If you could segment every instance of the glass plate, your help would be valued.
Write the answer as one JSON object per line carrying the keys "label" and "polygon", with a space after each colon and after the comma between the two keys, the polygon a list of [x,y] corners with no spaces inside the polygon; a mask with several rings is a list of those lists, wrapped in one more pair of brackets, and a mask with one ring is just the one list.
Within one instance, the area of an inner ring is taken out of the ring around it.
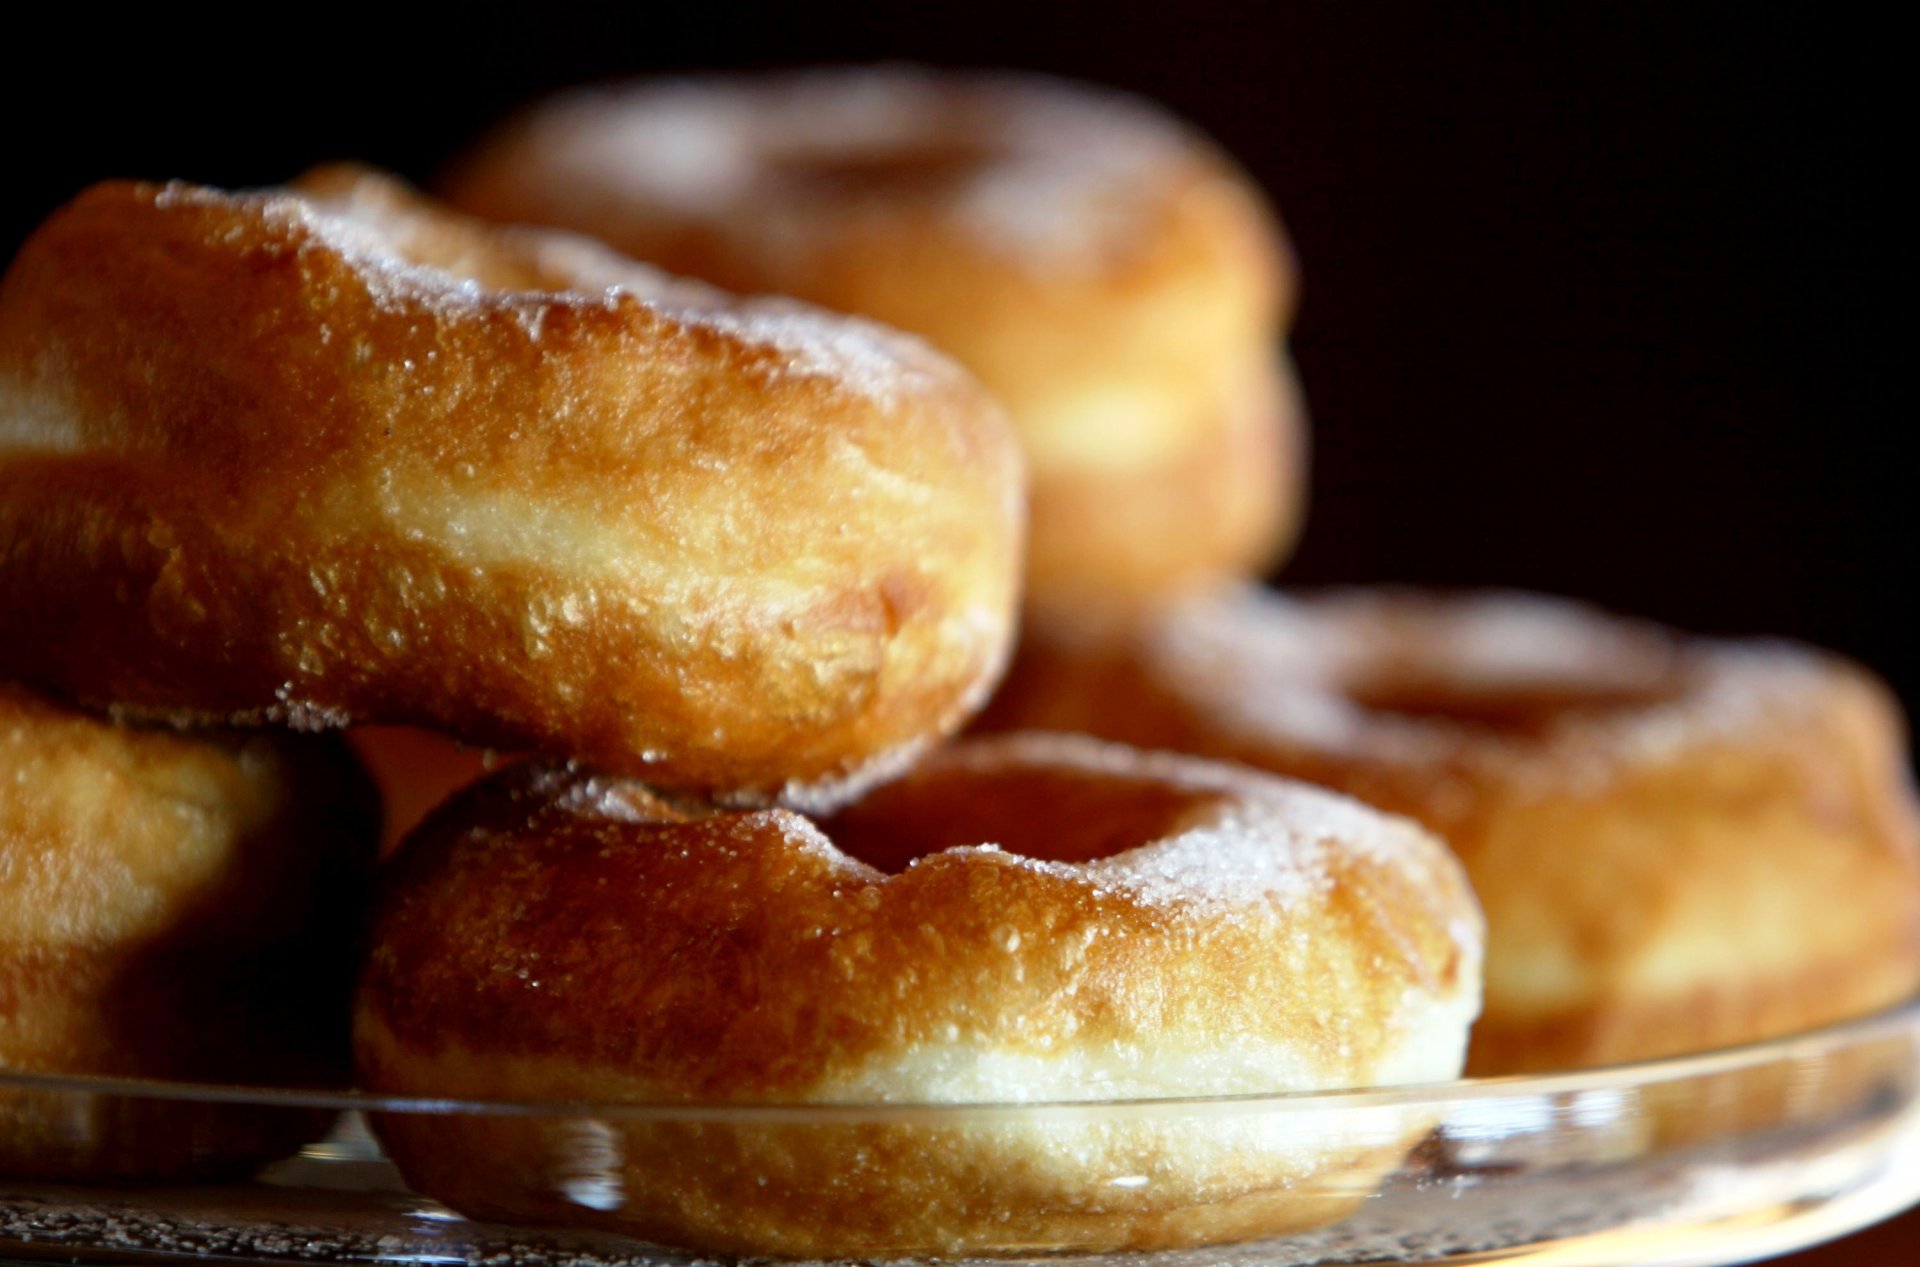
{"label": "glass plate", "polygon": [[[1788,1251],[1871,1223],[1920,1198],[1920,1001],[1874,1017],[1751,1047],[1596,1071],[1330,1094],[1102,1103],[941,1106],[602,1106],[412,1100],[87,1079],[0,1075],[0,1258],[123,1265],[192,1258],[231,1262],[685,1267],[749,1260],[668,1250],[585,1225],[719,1181],[741,1228],[752,1225],[760,1192],[816,1210],[819,1225],[862,1240],[847,1261],[1090,1264],[1167,1267],[1341,1263],[1719,1264]],[[38,1177],[22,1146],[85,1155],[111,1125],[166,1153],[169,1173],[218,1169],[241,1141],[311,1140],[250,1177],[192,1184],[57,1184]],[[449,1157],[491,1158],[496,1178],[571,1227],[473,1221],[407,1188],[368,1130],[369,1118]],[[887,1243],[884,1182],[899,1176],[939,1180],[963,1149],[974,1150],[970,1180],[936,1196],[1002,1230],[988,1259],[939,1244]],[[1233,1240],[1205,1247],[1117,1253],[1112,1229],[1157,1200],[1180,1209],[1198,1166],[1208,1184],[1201,1208],[1251,1210]],[[1036,1201],[1072,1218],[1031,1220],[1018,1204]],[[810,1157],[812,1171],[777,1160]]]}

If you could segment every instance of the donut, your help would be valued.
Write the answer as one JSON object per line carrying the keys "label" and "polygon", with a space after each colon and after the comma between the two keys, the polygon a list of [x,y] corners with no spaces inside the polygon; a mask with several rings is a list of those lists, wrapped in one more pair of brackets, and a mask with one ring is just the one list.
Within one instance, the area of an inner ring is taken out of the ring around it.
{"label": "donut", "polygon": [[[124,726],[75,712],[14,685],[0,683],[0,990],[0,1071],[277,1086],[344,1086],[349,1068],[349,1016],[367,875],[373,861],[378,806],[369,781],[338,742],[323,737],[256,734],[190,735]],[[195,1177],[242,1171],[290,1151],[325,1127],[326,1114],[256,1106],[0,1089],[0,1174],[46,1180]]]}
{"label": "donut", "polygon": [[782,301],[737,302],[560,235],[496,229],[456,216],[369,172],[328,168],[287,190],[232,194],[187,185],[101,184],[55,214],[23,247],[0,288],[0,674],[127,716],[322,727],[358,722],[421,726],[477,746],[552,752],[691,791],[822,804],[901,762],[977,708],[1003,664],[1016,600],[1024,516],[1018,444],[999,409],[962,370],[910,338]]}
{"label": "donut", "polygon": [[1294,539],[1303,505],[1304,417],[1292,368],[1278,350],[1296,292],[1291,251],[1276,218],[1242,172],[1203,138],[1138,98],[1044,78],[895,67],[812,71],[745,79],[646,82],[563,94],[511,120],[452,169],[443,187],[452,201],[485,217],[586,231],[632,256],[744,293],[784,293],[921,334],[971,368],[1010,408],[1032,472],[1030,592],[1037,604],[1125,600],[1263,571]]}
{"label": "donut", "polygon": [[1468,1070],[1493,1074],[1631,1062],[1789,1034],[1889,1006],[1920,991],[1920,833],[1898,709],[1881,683],[1850,663],[1797,645],[1692,638],[1562,601],[1517,594],[1444,595],[1388,589],[1296,599],[1239,591],[1138,614],[1032,628],[986,726],[1057,728],[1232,760],[1327,786],[1423,823],[1453,845],[1483,903],[1489,926],[1485,1011],[1474,1031]]}
{"label": "donut", "polygon": [[[374,1125],[410,1185],[479,1219],[596,1226],[703,1252],[817,1257],[1192,1245],[1278,1232],[1350,1211],[1427,1127],[1388,1113],[1370,1133],[1322,1133],[1326,1121],[1280,1110],[1087,1106],[1086,1102],[1242,1095],[1443,1079],[1457,1074],[1478,991],[1479,915],[1454,861],[1415,825],[1255,772],[1060,736],[1011,736],[956,744],[819,823],[784,809],[719,813],[625,782],[532,764],[505,771],[454,799],[406,841],[382,874],[356,1014],[355,1048],[363,1085],[383,1093],[666,1106],[653,1113],[383,1115]],[[809,1114],[715,1116],[725,1106],[813,1106]]]}

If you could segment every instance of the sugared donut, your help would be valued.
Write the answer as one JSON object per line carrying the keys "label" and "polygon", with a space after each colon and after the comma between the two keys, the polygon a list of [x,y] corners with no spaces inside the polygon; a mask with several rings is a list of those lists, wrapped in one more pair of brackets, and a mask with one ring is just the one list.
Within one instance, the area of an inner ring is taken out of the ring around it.
{"label": "sugared donut", "polygon": [[[348,1072],[348,1009],[378,819],[373,789],[338,742],[300,735],[198,736],[120,726],[64,708],[0,682],[0,1070],[287,1086],[340,1085]],[[0,1172],[37,1178],[180,1177],[246,1168],[298,1146],[317,1125],[312,1114],[273,1109],[0,1090]]]}
{"label": "sugared donut", "polygon": [[920,333],[964,362],[1006,403],[1020,428],[1033,476],[1030,588],[1039,602],[1138,596],[1263,569],[1293,540],[1302,505],[1304,419],[1291,367],[1276,355],[1295,292],[1291,254],[1277,221],[1241,172],[1202,138],[1140,99],[1041,78],[894,68],[805,72],[750,80],[667,81],[573,92],[536,107],[490,137],[450,175],[449,197],[481,215],[586,231],[641,259],[745,293],[785,293]]}
{"label": "sugared donut", "polygon": [[[1019,736],[957,744],[819,825],[786,810],[713,814],[657,798],[638,786],[524,765],[494,776],[434,814],[384,872],[355,1026],[360,1076],[375,1091],[460,1097],[711,1105],[995,1104],[1236,1095],[1442,1079],[1456,1074],[1478,994],[1479,915],[1455,863],[1420,829],[1335,796],[1249,771],[1060,736]],[[1324,1135],[1321,1118],[1184,1111],[752,1118],[452,1116],[393,1115],[375,1125],[409,1183],[465,1212],[490,1219],[591,1224],[697,1250],[810,1256],[1191,1244],[1263,1234],[1339,1216],[1365,1197],[1425,1126],[1384,1119],[1371,1135]]]}
{"label": "sugared donut", "polygon": [[1235,760],[1332,787],[1423,822],[1455,847],[1485,907],[1489,925],[1486,1009],[1474,1032],[1469,1070],[1490,1073],[1620,1062],[1757,1040],[1872,1011],[1920,990],[1920,840],[1900,718],[1884,687],[1852,664],[1794,645],[1696,640],[1559,601],[1512,595],[1445,597],[1387,590],[1297,600],[1245,593],[1188,603],[1151,616],[1034,630],[990,715],[995,726],[1059,728]]}
{"label": "sugared donut", "polygon": [[334,169],[289,190],[234,194],[181,185],[98,185],[50,219],[21,250],[0,290],[0,673],[130,714],[319,726],[358,721],[422,725],[477,744],[579,756],[671,786],[766,797],[790,785],[797,799],[894,764],[968,715],[1000,670],[1016,600],[1023,518],[1018,446],[998,408],[954,365],[909,338],[784,302],[735,302],[562,235],[494,229],[440,210],[384,178]]}

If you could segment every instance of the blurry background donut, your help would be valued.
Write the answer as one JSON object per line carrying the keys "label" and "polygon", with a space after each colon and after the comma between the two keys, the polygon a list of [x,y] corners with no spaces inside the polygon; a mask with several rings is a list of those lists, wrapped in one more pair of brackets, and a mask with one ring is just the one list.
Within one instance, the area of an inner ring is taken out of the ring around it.
{"label": "blurry background donut", "polygon": [[[528,20],[489,22],[348,1],[274,21],[157,9],[113,18],[110,49],[98,14],[81,6],[37,13],[35,38],[13,29],[0,103],[10,127],[0,256],[58,203],[103,175],[180,176],[227,185],[280,181],[323,157],[358,156],[424,179],[489,122],[532,95],[592,77],[882,58],[1021,67],[1095,80],[1155,97],[1215,136],[1275,196],[1300,253],[1306,285],[1293,343],[1314,418],[1313,505],[1285,581],[1492,583],[1564,592],[1703,632],[1770,632],[1814,639],[1885,672],[1911,709],[1920,705],[1920,646],[1906,612],[1916,514],[1899,443],[1907,321],[1893,319],[1914,267],[1896,182],[1908,141],[1903,43],[1864,18],[1718,4],[1516,6],[1487,0],[1442,4],[1047,3],[1037,0],[668,6],[556,1]],[[1908,1244],[1895,1225],[1808,1261],[1894,1261]]]}

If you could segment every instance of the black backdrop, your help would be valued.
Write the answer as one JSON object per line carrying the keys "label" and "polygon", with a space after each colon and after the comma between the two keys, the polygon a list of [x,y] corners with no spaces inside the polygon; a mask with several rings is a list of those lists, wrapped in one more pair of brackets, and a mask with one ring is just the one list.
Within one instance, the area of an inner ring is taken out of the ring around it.
{"label": "black backdrop", "polygon": [[1910,701],[1920,698],[1920,658],[1904,614],[1913,514],[1897,441],[1912,415],[1899,394],[1912,244],[1893,185],[1911,158],[1911,112],[1892,30],[1735,4],[1439,5],[1038,4],[982,0],[958,7],[900,3],[679,6],[545,3],[503,18],[354,5],[112,20],[77,11],[34,39],[19,35],[0,94],[10,131],[0,253],[82,184],[107,175],[182,176],[222,184],[269,183],[321,158],[360,156],[422,179],[478,128],[529,93],[585,78],[651,71],[881,58],[1035,68],[1107,82],[1157,97],[1219,137],[1275,196],[1295,236],[1307,279],[1295,346],[1316,417],[1315,503],[1304,545],[1280,579],[1512,584],[1568,592],[1705,630],[1785,633],[1844,648],[1887,672]]}

